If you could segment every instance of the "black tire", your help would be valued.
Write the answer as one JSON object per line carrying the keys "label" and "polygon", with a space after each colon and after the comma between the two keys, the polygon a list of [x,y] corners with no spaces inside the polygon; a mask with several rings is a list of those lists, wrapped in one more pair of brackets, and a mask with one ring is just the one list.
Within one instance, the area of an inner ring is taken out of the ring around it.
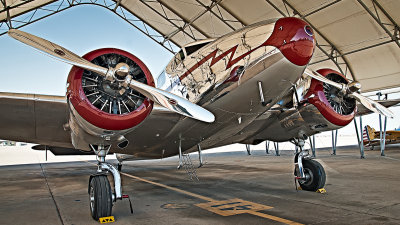
{"label": "black tire", "polygon": [[305,176],[309,179],[305,180],[299,180],[299,184],[302,189],[302,190],[311,191],[316,191],[324,187],[326,180],[326,174],[323,167],[322,166],[319,162],[312,160],[303,160],[303,165]]}
{"label": "black tire", "polygon": [[100,176],[95,176],[91,178],[89,186],[89,193],[90,209],[93,219],[97,221],[99,218],[111,216],[112,210],[112,190],[109,181],[105,175],[98,175]]}

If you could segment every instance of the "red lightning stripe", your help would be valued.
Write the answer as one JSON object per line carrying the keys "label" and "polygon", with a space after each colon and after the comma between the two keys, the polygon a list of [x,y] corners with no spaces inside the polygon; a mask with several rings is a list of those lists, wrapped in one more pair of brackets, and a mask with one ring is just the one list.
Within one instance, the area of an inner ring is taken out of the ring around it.
{"label": "red lightning stripe", "polygon": [[196,69],[207,61],[211,58],[212,58],[210,65],[210,67],[222,59],[226,56],[231,53],[231,55],[228,62],[226,66],[226,69],[228,69],[233,65],[248,55],[255,50],[262,46],[262,45],[259,46],[241,55],[234,59],[233,58],[235,53],[238,46],[239,45],[237,45],[224,52],[217,57],[216,56],[218,49],[217,49],[210,53],[197,63],[194,65],[182,75],[180,76],[180,80],[184,79],[186,77]]}

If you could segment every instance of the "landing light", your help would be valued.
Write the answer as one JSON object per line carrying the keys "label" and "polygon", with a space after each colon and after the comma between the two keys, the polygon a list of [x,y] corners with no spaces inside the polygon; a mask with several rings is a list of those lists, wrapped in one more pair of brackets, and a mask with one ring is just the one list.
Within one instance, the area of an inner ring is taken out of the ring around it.
{"label": "landing light", "polygon": [[308,35],[312,37],[313,36],[313,32],[311,27],[308,25],[307,24],[304,28],[304,29],[307,34]]}

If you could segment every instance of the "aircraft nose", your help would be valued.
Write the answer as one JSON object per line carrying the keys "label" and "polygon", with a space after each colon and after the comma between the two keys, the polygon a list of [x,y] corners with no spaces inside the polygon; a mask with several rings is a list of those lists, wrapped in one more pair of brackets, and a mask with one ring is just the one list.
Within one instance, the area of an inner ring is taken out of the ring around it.
{"label": "aircraft nose", "polygon": [[314,33],[310,25],[304,21],[298,18],[290,17],[278,19],[275,25],[274,29],[271,35],[268,39],[263,45],[276,46],[288,60],[297,65],[302,66],[307,65],[311,58],[313,54],[315,46],[315,40]]}

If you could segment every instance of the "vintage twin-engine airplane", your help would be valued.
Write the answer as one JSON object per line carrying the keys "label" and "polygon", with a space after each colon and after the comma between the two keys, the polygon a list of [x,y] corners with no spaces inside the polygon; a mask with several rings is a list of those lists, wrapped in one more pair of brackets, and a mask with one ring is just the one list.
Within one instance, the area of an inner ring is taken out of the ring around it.
{"label": "vintage twin-engine airplane", "polygon": [[[113,203],[123,197],[119,171],[105,160],[107,153],[120,153],[138,158],[159,158],[180,155],[180,167],[183,152],[190,152],[235,143],[256,144],[266,140],[277,141],[291,141],[302,149],[295,157],[295,176],[303,190],[314,191],[324,186],[326,177],[323,167],[302,148],[307,137],[316,133],[340,128],[351,122],[356,114],[356,99],[373,111],[392,117],[392,113],[383,106],[358,94],[360,83],[348,81],[342,74],[330,69],[322,69],[315,72],[306,68],[314,52],[315,38],[312,28],[299,18],[282,18],[256,23],[216,39],[199,41],[185,46],[173,58],[155,82],[145,64],[135,56],[122,50],[109,48],[95,50],[81,57],[56,44],[18,30],[10,30],[8,35],[73,66],[68,77],[66,97],[61,97],[2,93],[0,100],[0,124],[0,138],[41,144],[50,148],[78,149],[82,151],[92,151],[97,155],[98,165],[97,174],[91,176],[89,182],[90,208],[93,219],[110,215]],[[114,191],[110,186],[107,176],[109,171],[114,179]]]}

